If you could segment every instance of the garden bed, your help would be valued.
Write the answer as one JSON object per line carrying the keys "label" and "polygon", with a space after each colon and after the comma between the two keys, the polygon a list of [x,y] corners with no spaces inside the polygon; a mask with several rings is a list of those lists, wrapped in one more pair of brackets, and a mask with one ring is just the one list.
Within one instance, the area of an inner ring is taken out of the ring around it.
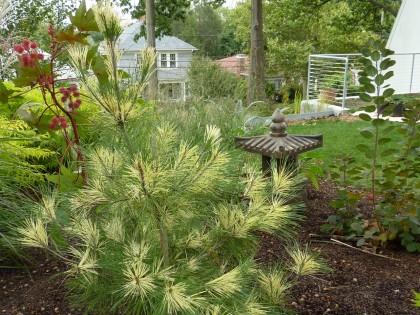
{"label": "garden bed", "polygon": [[[333,242],[325,235],[314,239],[313,234],[320,235],[319,228],[334,211],[329,205],[329,201],[333,199],[336,191],[332,183],[324,181],[318,191],[309,186],[307,206],[307,219],[303,222],[299,237],[302,242],[309,243],[312,249],[318,250],[335,272],[317,277],[305,277],[294,289],[289,304],[291,310],[295,310],[299,314],[366,314],[373,315],[400,314],[418,314],[419,310],[411,306],[413,295],[411,290],[420,290],[420,255],[408,253],[401,248],[395,245],[385,250],[376,250],[377,254],[387,256],[384,258]],[[66,291],[63,283],[65,266],[50,258],[38,254],[36,258],[39,264],[27,270],[19,269],[0,269],[0,314],[71,314],[76,315],[84,313],[69,306],[66,300]],[[262,243],[257,259],[262,265],[280,261],[285,257],[282,243],[275,238],[261,235]]]}

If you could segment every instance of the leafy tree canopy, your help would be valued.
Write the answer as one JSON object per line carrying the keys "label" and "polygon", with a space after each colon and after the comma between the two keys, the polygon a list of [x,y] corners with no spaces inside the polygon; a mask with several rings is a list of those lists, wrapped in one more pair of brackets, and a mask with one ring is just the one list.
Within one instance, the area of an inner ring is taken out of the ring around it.
{"label": "leafy tree canopy", "polygon": [[27,37],[35,32],[42,23],[52,23],[57,26],[63,25],[68,13],[74,10],[78,1],[74,0],[10,0],[10,10],[4,18],[1,27],[1,32],[4,34],[8,34],[12,32],[18,33],[19,35]]}
{"label": "leafy tree canopy", "polygon": [[189,43],[198,48],[197,54],[208,57],[212,59],[217,59],[232,55],[240,51],[241,47],[239,43],[234,38],[234,28],[230,26],[224,16],[225,8],[219,8],[215,9],[212,5],[195,5],[192,10],[189,11],[184,21],[176,21],[172,23],[172,34]]}
{"label": "leafy tree canopy", "polygon": [[[399,1],[390,0],[378,1],[322,0],[266,0],[263,8],[265,41],[267,57],[267,66],[271,71],[277,73],[282,70],[286,77],[293,76],[300,77],[305,74],[308,56],[312,53],[346,53],[357,52],[362,44],[371,36],[382,34],[389,34],[394,18],[393,12],[398,9]],[[240,4],[230,13],[229,18],[236,29],[235,34],[238,40],[246,44],[245,47],[249,47],[249,23],[243,23],[250,18],[250,0]]]}
{"label": "leafy tree canopy", "polygon": [[[156,0],[154,1],[156,17],[156,35],[159,37],[166,35],[171,34],[171,23],[174,21],[182,21],[186,18],[191,6],[202,5],[210,5],[214,7],[220,7],[226,0],[196,0],[192,1],[188,0]],[[114,2],[119,4],[123,9],[124,12],[130,12],[133,19],[134,18],[139,18],[146,15],[146,0],[140,0],[137,5],[133,5],[130,0],[114,0]],[[142,29],[142,34],[146,33],[144,25]]]}

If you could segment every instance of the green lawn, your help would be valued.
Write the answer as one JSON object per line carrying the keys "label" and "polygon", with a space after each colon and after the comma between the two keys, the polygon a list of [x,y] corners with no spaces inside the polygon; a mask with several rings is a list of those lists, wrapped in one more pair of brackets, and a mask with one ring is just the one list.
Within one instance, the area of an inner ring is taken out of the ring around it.
{"label": "green lawn", "polygon": [[[323,134],[324,143],[322,148],[316,149],[315,151],[321,155],[324,167],[324,169],[328,169],[329,166],[338,155],[345,153],[347,154],[352,153],[356,160],[368,162],[361,152],[355,149],[356,144],[369,144],[369,140],[373,145],[372,140],[364,139],[360,134],[361,130],[371,127],[370,122],[360,121],[353,121],[353,122],[338,120],[318,120],[314,121],[306,121],[299,124],[288,126],[287,130],[289,134]],[[380,148],[395,148],[402,139],[402,137],[398,132],[394,131],[387,134],[387,136],[393,140]],[[390,124],[396,124],[398,123],[389,122],[382,128],[386,128]]]}

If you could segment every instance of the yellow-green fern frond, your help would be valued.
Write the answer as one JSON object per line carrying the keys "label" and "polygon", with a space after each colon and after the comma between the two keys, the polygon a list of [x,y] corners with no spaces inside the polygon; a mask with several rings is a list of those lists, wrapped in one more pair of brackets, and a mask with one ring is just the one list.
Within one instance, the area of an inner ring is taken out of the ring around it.
{"label": "yellow-green fern frond", "polygon": [[48,236],[45,223],[40,219],[30,219],[26,220],[23,228],[19,228],[18,230],[21,235],[20,241],[22,245],[30,247],[47,248],[48,246]]}
{"label": "yellow-green fern frond", "polygon": [[261,290],[261,294],[272,303],[276,305],[282,305],[286,302],[287,292],[291,288],[291,284],[288,280],[285,273],[280,268],[275,268],[268,271],[261,271],[258,278],[259,284]]}
{"label": "yellow-green fern frond", "polygon": [[327,265],[322,258],[319,257],[319,253],[315,252],[310,252],[308,246],[306,246],[303,248],[297,244],[286,247],[288,253],[292,260],[290,264],[289,269],[298,276],[302,276],[311,275],[329,272],[331,269]]}
{"label": "yellow-green fern frond", "polygon": [[121,291],[123,292],[125,297],[135,298],[139,297],[143,299],[147,299],[148,295],[152,294],[152,293],[156,288],[155,280],[156,280],[150,272],[150,267],[142,262],[137,262],[127,267],[123,272],[126,281]]}

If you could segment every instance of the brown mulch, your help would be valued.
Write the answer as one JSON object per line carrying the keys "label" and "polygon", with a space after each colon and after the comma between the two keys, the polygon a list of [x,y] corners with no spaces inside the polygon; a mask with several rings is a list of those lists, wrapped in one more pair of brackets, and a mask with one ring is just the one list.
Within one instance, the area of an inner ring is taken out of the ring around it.
{"label": "brown mulch", "polygon": [[[328,216],[335,212],[328,202],[336,196],[335,186],[330,182],[322,182],[319,190],[315,190],[311,185],[308,189],[306,219],[302,226],[302,230],[299,238],[302,243],[308,243],[311,249],[319,251],[328,264],[333,269],[332,273],[315,277],[304,277],[293,290],[293,295],[290,303],[290,308],[296,310],[297,314],[313,315],[317,314],[354,315],[411,315],[420,314],[420,309],[412,306],[413,290],[420,291],[420,255],[416,253],[409,253],[399,246],[392,244],[386,249],[377,249],[375,253],[386,257],[375,256],[372,249],[367,248],[365,252],[360,251],[350,242],[345,242],[353,248],[330,241],[328,235],[318,238],[312,236],[322,234],[319,230],[320,226],[325,223]],[[259,257],[262,261],[271,263],[282,259],[284,251],[282,244],[273,237],[265,235],[263,245],[259,253]],[[368,205],[367,200],[362,200],[361,207]]]}
{"label": "brown mulch", "polygon": [[[308,243],[311,249],[318,250],[334,270],[332,273],[315,277],[304,277],[293,290],[289,306],[299,314],[312,314],[386,315],[420,314],[420,309],[413,308],[411,300],[413,297],[412,290],[420,291],[420,255],[408,253],[396,246],[392,249],[378,250],[377,253],[389,257],[384,258],[330,242],[327,236],[321,241],[313,239],[310,234],[320,235],[319,228],[334,211],[328,204],[335,194],[335,187],[330,182],[323,182],[319,191],[309,187],[308,194],[306,219],[303,223],[300,238],[302,242]],[[50,258],[38,256],[39,265],[28,270],[18,269],[0,268],[0,314],[17,314],[21,315],[34,314],[66,314],[79,315],[84,313],[70,307],[66,300],[66,291],[63,283],[65,266]],[[262,245],[257,258],[262,263],[281,261],[284,254],[283,244],[273,237],[262,235]]]}

